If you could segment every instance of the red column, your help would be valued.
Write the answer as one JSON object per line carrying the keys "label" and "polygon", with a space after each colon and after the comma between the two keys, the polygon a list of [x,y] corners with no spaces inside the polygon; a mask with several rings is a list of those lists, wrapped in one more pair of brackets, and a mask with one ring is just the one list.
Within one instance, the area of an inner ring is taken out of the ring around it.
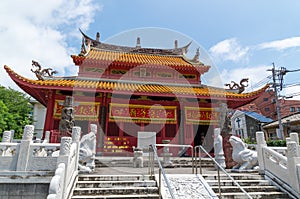
{"label": "red column", "polygon": [[47,110],[45,120],[44,127],[44,131],[43,138],[45,135],[45,131],[49,131],[54,129],[53,128],[54,123],[53,116],[55,100],[55,90],[49,90],[48,93],[48,97]]}

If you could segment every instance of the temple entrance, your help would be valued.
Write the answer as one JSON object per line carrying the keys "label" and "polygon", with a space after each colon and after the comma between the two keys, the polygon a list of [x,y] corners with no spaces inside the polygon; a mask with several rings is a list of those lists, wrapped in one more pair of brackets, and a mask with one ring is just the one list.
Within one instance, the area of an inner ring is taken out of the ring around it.
{"label": "temple entrance", "polygon": [[209,128],[209,125],[193,125],[194,139],[194,146],[203,145],[204,139],[206,135]]}

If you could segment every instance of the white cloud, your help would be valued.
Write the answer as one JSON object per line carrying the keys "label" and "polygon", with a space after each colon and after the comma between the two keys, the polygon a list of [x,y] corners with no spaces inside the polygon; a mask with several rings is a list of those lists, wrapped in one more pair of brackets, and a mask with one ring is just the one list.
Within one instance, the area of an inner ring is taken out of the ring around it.
{"label": "white cloud", "polygon": [[291,96],[293,97],[289,99],[292,100],[300,100],[300,85],[296,85],[292,86],[284,88],[282,92],[281,91],[281,95],[288,97],[292,97]]}
{"label": "white cloud", "polygon": [[282,50],[293,47],[300,47],[300,37],[290,37],[292,38],[288,38],[280,40],[279,40],[268,42],[263,43],[258,45],[259,48],[262,49],[269,49]]}
{"label": "white cloud", "polygon": [[249,47],[242,47],[239,43],[236,38],[230,38],[232,39],[227,39],[220,42],[215,45],[209,49],[209,51],[213,58],[216,59],[227,60],[236,62],[241,60],[247,58],[247,54],[249,50]]}
{"label": "white cloud", "polygon": [[59,71],[59,76],[65,76],[65,67],[74,67],[74,74],[77,68],[72,62],[70,55],[79,52],[74,52],[74,47],[69,41],[75,40],[78,44],[80,35],[77,28],[87,29],[92,22],[96,11],[102,8],[91,0],[74,0],[66,1],[62,0],[48,1],[28,0],[24,1],[20,0],[5,0],[1,2],[0,13],[0,35],[0,53],[0,85],[11,87],[15,89],[20,89],[10,80],[2,65],[7,65],[20,74],[29,78],[36,78],[31,72],[31,60],[35,60],[45,67],[50,67]]}

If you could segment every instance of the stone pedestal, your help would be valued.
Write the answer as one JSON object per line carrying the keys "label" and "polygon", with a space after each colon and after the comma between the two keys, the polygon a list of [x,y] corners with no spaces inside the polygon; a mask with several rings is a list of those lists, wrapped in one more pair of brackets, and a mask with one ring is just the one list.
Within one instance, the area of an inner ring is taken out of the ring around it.
{"label": "stone pedestal", "polygon": [[[172,167],[173,165],[172,161],[171,160],[172,153],[169,152],[169,148],[168,146],[164,146],[163,151],[164,152],[160,155],[163,157],[163,167]],[[162,140],[162,144],[169,144],[170,142],[170,140]]]}
{"label": "stone pedestal", "polygon": [[135,148],[134,150],[133,165],[134,168],[143,168],[143,149],[139,148]]}

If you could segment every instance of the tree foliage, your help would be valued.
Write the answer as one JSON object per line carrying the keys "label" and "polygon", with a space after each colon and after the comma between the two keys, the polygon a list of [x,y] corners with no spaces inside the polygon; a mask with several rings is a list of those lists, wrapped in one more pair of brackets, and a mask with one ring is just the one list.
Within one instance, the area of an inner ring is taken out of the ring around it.
{"label": "tree foliage", "polygon": [[14,90],[10,88],[6,88],[2,86],[0,86],[0,138],[1,140],[3,131],[8,130],[15,130],[15,138],[21,138],[22,136],[24,126],[28,124],[32,124],[32,106],[30,103],[30,98],[24,93]]}

